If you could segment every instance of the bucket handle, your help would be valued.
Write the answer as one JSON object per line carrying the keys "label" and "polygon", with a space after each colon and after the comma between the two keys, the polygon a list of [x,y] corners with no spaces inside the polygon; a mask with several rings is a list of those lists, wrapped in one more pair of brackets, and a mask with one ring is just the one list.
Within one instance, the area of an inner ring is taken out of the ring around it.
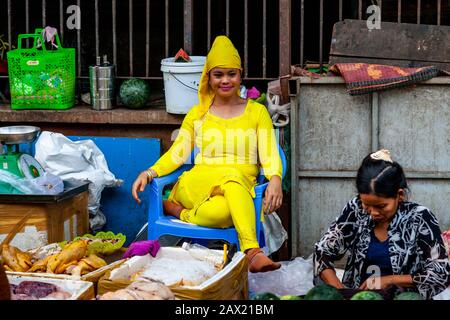
{"label": "bucket handle", "polygon": [[198,92],[198,88],[195,88],[188,85],[183,82],[175,76],[175,74],[170,71],[168,73],[172,75],[179,83],[188,88],[197,92]]}

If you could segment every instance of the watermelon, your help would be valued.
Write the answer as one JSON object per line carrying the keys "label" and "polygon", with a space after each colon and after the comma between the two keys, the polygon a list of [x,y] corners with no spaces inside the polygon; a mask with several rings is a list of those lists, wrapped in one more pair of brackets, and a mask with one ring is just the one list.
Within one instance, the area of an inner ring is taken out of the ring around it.
{"label": "watermelon", "polygon": [[280,297],[280,300],[301,300],[303,299],[299,296],[295,295],[284,295]]}
{"label": "watermelon", "polygon": [[414,292],[403,292],[399,294],[397,294],[394,298],[394,300],[424,300],[422,296],[418,293]]}
{"label": "watermelon", "polygon": [[352,296],[350,300],[384,300],[382,296],[378,293],[373,291],[361,291]]}
{"label": "watermelon", "polygon": [[124,105],[130,108],[140,108],[144,106],[149,98],[150,94],[150,90],[147,82],[141,79],[135,78],[130,78],[122,83],[119,94],[121,100]]}
{"label": "watermelon", "polygon": [[268,292],[262,292],[264,293],[259,293],[254,295],[251,299],[252,300],[280,300],[280,298],[276,295],[272,293]]}
{"label": "watermelon", "polygon": [[192,60],[188,54],[181,48],[180,49],[175,56],[174,59],[175,62],[191,62]]}
{"label": "watermelon", "polygon": [[305,296],[304,300],[344,300],[344,298],[340,292],[339,291],[339,290],[332,286],[331,285],[323,284],[324,285],[319,285],[309,290]]}

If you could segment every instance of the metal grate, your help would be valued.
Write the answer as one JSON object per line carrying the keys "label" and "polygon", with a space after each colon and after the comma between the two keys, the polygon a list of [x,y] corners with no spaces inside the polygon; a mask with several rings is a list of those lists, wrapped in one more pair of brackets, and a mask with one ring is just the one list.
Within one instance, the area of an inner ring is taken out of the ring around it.
{"label": "metal grate", "polygon": [[389,22],[427,24],[436,25],[450,25],[450,0],[444,0],[335,0],[331,1],[323,0],[316,1],[304,0],[292,0],[293,7],[292,12],[293,17],[299,17],[292,20],[292,31],[293,39],[299,39],[300,42],[292,41],[293,46],[291,51],[292,59],[292,63],[296,63],[303,64],[308,61],[318,62],[321,66],[327,63],[332,29],[333,24],[344,19],[366,19],[371,15],[367,13],[367,8],[372,5],[379,5],[381,13],[381,21]]}
{"label": "metal grate", "polygon": [[[118,78],[138,77],[151,80],[163,79],[160,70],[160,60],[173,55],[181,46],[194,55],[205,55],[216,35],[223,34],[229,35],[242,55],[245,80],[270,80],[289,73],[291,64],[303,64],[309,60],[323,65],[327,63],[332,27],[335,22],[348,18],[357,19],[367,19],[366,8],[373,4],[378,4],[382,11],[382,21],[450,25],[450,0],[279,0],[93,0],[0,0],[0,34],[4,33],[9,43],[16,45],[18,34],[32,31],[36,28],[48,25],[58,27],[64,46],[77,48],[77,76],[81,79],[88,79],[88,65],[95,64],[95,56],[107,54],[118,67]],[[67,7],[75,3],[81,10],[81,29],[70,30],[66,24],[68,18]]]}

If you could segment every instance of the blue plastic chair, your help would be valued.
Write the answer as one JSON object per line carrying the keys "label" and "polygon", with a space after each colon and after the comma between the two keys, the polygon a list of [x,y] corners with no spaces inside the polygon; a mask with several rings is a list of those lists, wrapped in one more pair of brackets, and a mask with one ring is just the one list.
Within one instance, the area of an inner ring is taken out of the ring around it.
{"label": "blue plastic chair", "polygon": [[[192,168],[194,161],[193,161],[196,151],[191,154],[191,164],[185,164],[171,174],[153,179],[149,186],[149,193],[150,197],[149,202],[148,231],[148,240],[160,239],[158,238],[163,235],[169,235],[197,239],[222,240],[235,244],[239,250],[239,243],[237,233],[235,227],[225,228],[210,228],[184,222],[174,217],[164,215],[162,203],[163,199],[163,190],[166,185],[176,182],[178,178],[183,172]],[[256,196],[254,200],[256,228],[257,239],[260,247],[264,247],[265,243],[263,225],[261,221],[261,217],[262,201],[268,182],[265,182],[265,177],[262,169],[257,180],[258,184],[254,187]],[[282,162],[283,171],[282,176],[284,179],[286,171],[286,157],[282,149],[279,145],[278,148]]]}

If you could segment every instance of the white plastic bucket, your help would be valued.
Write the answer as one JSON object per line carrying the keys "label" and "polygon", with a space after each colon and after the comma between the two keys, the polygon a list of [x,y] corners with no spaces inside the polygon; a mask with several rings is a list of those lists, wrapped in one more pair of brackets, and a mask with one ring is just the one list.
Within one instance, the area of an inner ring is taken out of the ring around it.
{"label": "white plastic bucket", "polygon": [[181,114],[186,114],[194,105],[199,103],[198,96],[198,89],[203,68],[206,58],[205,56],[191,56],[192,62],[174,62],[174,57],[166,58],[161,61],[161,70],[163,74],[165,95],[166,109],[168,113]]}

